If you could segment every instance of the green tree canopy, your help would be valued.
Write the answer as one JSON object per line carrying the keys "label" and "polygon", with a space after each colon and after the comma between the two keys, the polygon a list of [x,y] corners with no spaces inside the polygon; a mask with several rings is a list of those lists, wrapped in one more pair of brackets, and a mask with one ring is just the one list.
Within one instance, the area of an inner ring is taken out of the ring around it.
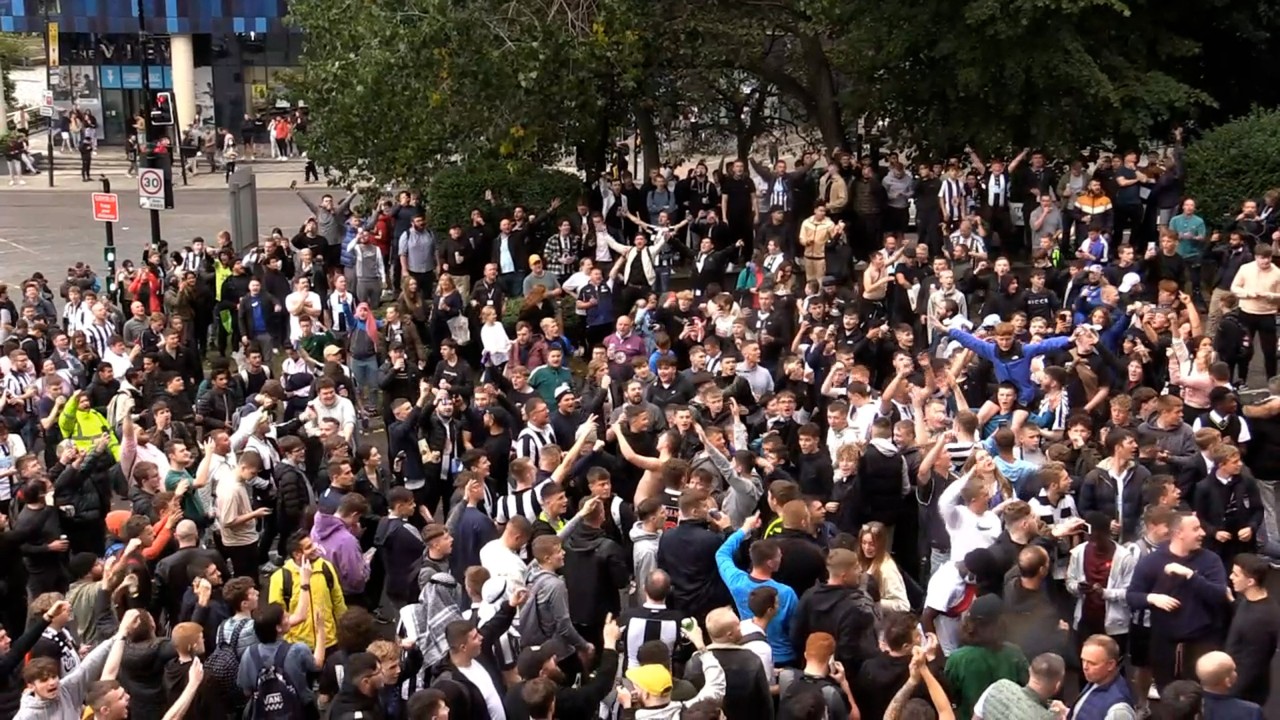
{"label": "green tree canopy", "polygon": [[1254,111],[1248,115],[1222,125],[1207,133],[1186,151],[1187,194],[1197,201],[1198,213],[1212,224],[1229,214],[1233,216],[1238,213],[1243,199],[1259,199],[1266,191],[1280,187],[1280,111]]}
{"label": "green tree canopy", "polygon": [[[573,154],[587,170],[602,170],[612,142],[637,131],[650,164],[697,128],[735,139],[740,152],[762,133],[789,123],[831,148],[872,132],[897,145],[953,154],[968,143],[987,152],[1030,144],[1068,153],[1106,139],[1126,144],[1164,135],[1175,121],[1240,113],[1239,103],[1280,100],[1273,53],[1280,17],[1275,0],[1246,4],[1223,0],[806,0],[291,0],[292,19],[305,32],[304,76],[295,93],[313,107],[313,154],[325,164],[382,181],[397,180],[421,186],[435,168],[463,159],[498,158],[544,163]],[[1236,52],[1255,62],[1219,82]],[[1246,46],[1229,52],[1219,47],[1227,39]]]}

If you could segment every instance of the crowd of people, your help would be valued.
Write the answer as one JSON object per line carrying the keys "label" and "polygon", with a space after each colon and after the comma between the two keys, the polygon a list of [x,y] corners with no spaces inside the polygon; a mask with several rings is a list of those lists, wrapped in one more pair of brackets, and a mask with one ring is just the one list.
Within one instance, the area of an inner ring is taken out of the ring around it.
{"label": "crowd of people", "polygon": [[[58,284],[40,274],[0,292],[4,422],[0,424],[0,544],[12,560],[0,573],[0,718],[531,720],[727,720],[1263,718],[1280,624],[1267,579],[1280,554],[1275,501],[1280,472],[1280,381],[1276,369],[1278,191],[1245,203],[1233,223],[1211,231],[1181,187],[1180,146],[1165,155],[1072,163],[1060,179],[1041,152],[916,164],[808,152],[797,167],[740,160],[717,168],[601,176],[570,209],[557,198],[538,212],[485,193],[465,224],[437,228],[414,192],[385,198],[300,196],[310,214],[293,236],[280,230],[239,252],[229,234],[149,249],[106,282],[79,264]],[[1256,346],[1268,381],[1261,397],[1241,401]]]}

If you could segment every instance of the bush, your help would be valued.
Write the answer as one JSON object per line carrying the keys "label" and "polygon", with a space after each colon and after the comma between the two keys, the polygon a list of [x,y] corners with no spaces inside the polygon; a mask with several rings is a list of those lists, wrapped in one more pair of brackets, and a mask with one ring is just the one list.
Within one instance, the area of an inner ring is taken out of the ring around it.
{"label": "bush", "polygon": [[[542,168],[526,163],[505,163],[498,161],[481,161],[447,168],[435,175],[426,192],[432,225],[440,231],[454,224],[468,226],[470,210],[477,207],[488,210],[489,204],[484,200],[486,190],[491,190],[497,207],[506,209],[523,203],[531,213],[544,210],[553,198],[560,197],[566,207],[571,207],[582,193],[583,183],[578,176],[562,171]],[[486,217],[491,223],[497,220],[492,217]]]}
{"label": "bush", "polygon": [[1199,214],[1211,225],[1223,225],[1225,215],[1236,216],[1242,201],[1247,198],[1259,199],[1267,190],[1280,187],[1280,110],[1267,111],[1256,109],[1250,114],[1215,128],[1186,149],[1187,194],[1196,200]]}

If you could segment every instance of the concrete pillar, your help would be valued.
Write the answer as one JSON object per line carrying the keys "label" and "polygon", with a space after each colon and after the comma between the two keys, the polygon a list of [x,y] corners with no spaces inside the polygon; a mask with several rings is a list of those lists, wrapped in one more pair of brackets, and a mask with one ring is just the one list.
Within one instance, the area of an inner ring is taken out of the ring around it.
{"label": "concrete pillar", "polygon": [[178,130],[183,131],[196,119],[195,100],[194,55],[191,35],[170,35],[170,53],[174,100],[182,127]]}

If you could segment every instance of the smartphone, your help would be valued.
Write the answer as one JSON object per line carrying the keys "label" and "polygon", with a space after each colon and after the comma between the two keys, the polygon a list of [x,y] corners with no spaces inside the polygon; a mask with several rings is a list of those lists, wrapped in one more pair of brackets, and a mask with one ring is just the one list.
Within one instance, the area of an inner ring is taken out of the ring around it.
{"label": "smartphone", "polygon": [[1086,523],[1082,523],[1082,527],[1087,535],[1092,535],[1092,529],[1090,523],[1084,522]]}

